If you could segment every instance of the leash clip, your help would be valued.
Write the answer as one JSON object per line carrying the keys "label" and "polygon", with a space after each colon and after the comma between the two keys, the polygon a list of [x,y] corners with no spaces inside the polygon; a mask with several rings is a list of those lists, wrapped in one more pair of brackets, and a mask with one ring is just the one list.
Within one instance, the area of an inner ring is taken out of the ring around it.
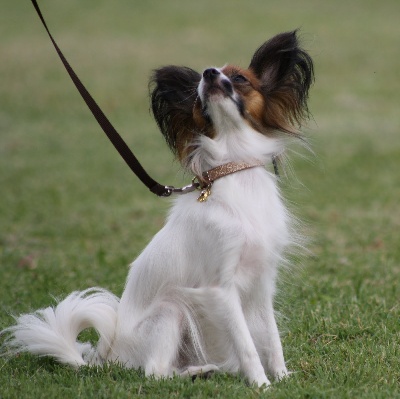
{"label": "leash clip", "polygon": [[186,194],[194,191],[199,188],[200,184],[197,182],[195,182],[195,179],[197,178],[193,178],[191,184],[184,186],[180,188],[176,188],[173,186],[165,186],[166,191],[166,195],[164,196],[169,196],[172,194]]}

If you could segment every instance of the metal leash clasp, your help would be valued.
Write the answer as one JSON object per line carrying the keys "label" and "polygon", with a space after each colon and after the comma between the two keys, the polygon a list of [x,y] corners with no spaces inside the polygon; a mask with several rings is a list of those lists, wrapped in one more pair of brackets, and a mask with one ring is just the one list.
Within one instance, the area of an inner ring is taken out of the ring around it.
{"label": "metal leash clasp", "polygon": [[173,193],[176,194],[186,194],[194,191],[200,187],[200,183],[195,181],[196,179],[196,177],[195,176],[192,180],[191,184],[184,186],[180,188],[176,188],[173,186],[165,186],[166,190],[171,194]]}
{"label": "metal leash clasp", "polygon": [[192,192],[196,190],[200,190],[200,194],[196,201],[205,202],[211,194],[212,183],[209,179],[206,183],[201,181],[196,175],[192,180],[191,184],[184,186],[180,188],[176,188],[173,186],[165,186],[165,196],[169,196],[172,194],[186,194]]}

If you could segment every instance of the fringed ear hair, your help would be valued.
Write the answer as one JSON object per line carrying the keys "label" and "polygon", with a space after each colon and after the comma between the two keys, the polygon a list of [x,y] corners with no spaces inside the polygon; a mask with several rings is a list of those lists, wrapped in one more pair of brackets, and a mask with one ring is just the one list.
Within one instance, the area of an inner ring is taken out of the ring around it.
{"label": "fringed ear hair", "polygon": [[195,105],[197,97],[197,87],[201,77],[199,73],[187,67],[173,66],[168,66],[155,70],[152,77],[149,85],[151,93],[151,107],[156,121],[167,143],[175,155],[182,161],[185,156],[186,147],[193,139],[195,135],[196,127],[193,117],[193,109]]}
{"label": "fringed ear hair", "polygon": [[312,59],[304,50],[300,48],[297,36],[297,30],[277,35],[262,45],[255,53],[249,67],[261,82],[261,91],[266,101],[266,112],[264,118],[264,124],[269,128],[297,135],[297,129],[308,115],[307,99],[309,89],[314,79],[314,71]]}

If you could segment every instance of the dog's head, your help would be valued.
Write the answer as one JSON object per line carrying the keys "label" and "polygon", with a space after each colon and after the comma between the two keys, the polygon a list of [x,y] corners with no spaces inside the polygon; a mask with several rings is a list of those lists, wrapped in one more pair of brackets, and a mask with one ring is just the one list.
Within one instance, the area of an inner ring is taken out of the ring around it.
{"label": "dog's head", "polygon": [[219,68],[208,68],[201,74],[187,67],[167,66],[156,70],[151,81],[151,102],[152,110],[158,125],[168,144],[179,160],[183,161],[191,153],[199,135],[203,135],[214,138],[224,130],[232,129],[244,123],[250,126],[256,131],[268,136],[273,136],[282,133],[298,135],[300,126],[308,114],[307,102],[309,89],[314,77],[312,59],[299,45],[296,31],[277,35],[257,49],[247,69],[229,65]]}

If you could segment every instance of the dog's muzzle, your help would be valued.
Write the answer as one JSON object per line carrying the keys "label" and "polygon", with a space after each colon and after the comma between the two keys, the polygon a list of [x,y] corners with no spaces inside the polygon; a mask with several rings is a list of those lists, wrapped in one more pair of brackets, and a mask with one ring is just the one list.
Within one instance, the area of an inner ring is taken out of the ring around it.
{"label": "dog's muzzle", "polygon": [[202,101],[208,98],[214,94],[221,94],[227,97],[232,97],[234,92],[232,84],[228,78],[219,70],[216,68],[207,68],[203,73],[202,78],[199,85],[199,94]]}

